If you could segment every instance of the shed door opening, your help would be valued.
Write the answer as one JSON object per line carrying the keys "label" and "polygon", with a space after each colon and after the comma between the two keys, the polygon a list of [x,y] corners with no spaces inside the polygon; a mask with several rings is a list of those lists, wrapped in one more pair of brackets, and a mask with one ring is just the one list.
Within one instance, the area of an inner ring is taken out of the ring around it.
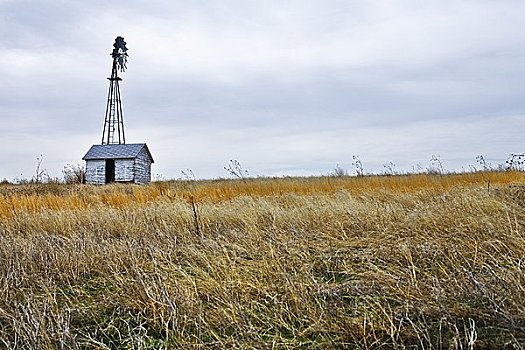
{"label": "shed door opening", "polygon": [[105,162],[105,184],[110,183],[115,181],[115,160],[111,159],[106,159]]}

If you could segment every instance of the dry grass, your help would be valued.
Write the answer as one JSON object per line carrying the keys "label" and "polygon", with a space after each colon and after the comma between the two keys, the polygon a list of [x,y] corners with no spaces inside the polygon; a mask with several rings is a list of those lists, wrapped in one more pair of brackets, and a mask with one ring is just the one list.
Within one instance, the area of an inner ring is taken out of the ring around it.
{"label": "dry grass", "polygon": [[525,192],[519,184],[525,182],[525,174],[507,172],[441,176],[417,175],[354,178],[268,179],[237,181],[164,182],[143,186],[92,186],[38,185],[0,187],[0,347],[37,349],[58,348],[292,348],[424,349],[523,348],[525,341]]}

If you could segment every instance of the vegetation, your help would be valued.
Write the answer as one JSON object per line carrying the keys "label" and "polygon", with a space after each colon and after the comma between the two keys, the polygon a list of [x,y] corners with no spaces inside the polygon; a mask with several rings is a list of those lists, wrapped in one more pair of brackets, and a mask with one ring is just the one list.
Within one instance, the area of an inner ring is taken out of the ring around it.
{"label": "vegetation", "polygon": [[522,349],[525,343],[525,190],[523,173],[508,171],[456,175],[338,176],[313,178],[253,179],[242,177],[236,180],[159,182],[145,186],[123,185],[100,186],[52,184],[0,185],[0,347],[25,349],[206,348],[244,348],[471,349],[494,348]]}

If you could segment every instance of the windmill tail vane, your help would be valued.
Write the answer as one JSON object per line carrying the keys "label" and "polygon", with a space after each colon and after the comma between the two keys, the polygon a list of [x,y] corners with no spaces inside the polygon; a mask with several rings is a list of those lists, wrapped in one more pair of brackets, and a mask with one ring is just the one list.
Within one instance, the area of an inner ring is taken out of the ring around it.
{"label": "windmill tail vane", "polygon": [[128,50],[123,37],[118,36],[113,45],[114,48],[111,54],[113,59],[111,77],[107,79],[110,81],[106,108],[105,119],[102,137],[102,144],[125,144],[124,126],[119,81],[123,80],[118,75],[118,71],[124,72],[127,67]]}

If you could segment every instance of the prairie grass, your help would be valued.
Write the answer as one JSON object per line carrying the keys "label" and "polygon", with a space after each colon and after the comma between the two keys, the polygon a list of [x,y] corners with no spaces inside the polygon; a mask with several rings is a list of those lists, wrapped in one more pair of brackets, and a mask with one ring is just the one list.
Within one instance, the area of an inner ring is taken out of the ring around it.
{"label": "prairie grass", "polygon": [[516,172],[489,172],[440,176],[427,175],[301,178],[158,182],[146,186],[114,185],[100,187],[53,185],[0,186],[0,348],[34,349],[63,348],[113,349],[118,348],[249,348],[465,349],[500,348],[522,349],[525,344],[525,199],[524,174]]}

